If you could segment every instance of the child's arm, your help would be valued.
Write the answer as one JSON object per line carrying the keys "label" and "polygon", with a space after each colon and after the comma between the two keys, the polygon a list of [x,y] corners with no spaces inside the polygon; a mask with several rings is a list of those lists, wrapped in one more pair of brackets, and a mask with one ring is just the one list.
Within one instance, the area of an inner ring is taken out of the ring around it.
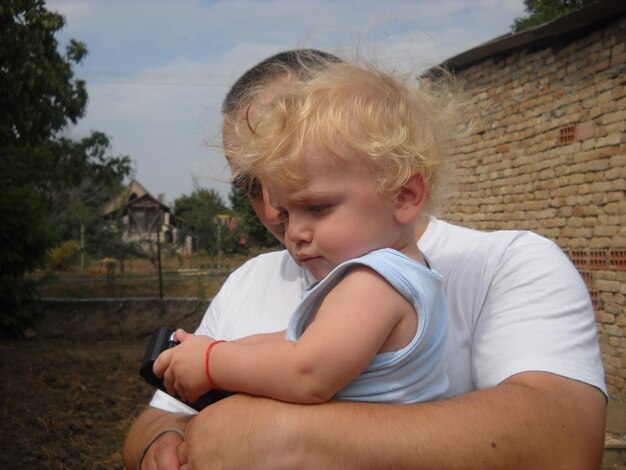
{"label": "child's arm", "polygon": [[[169,393],[179,395],[183,401],[193,402],[210,390],[210,385],[206,376],[206,366],[205,361],[207,348],[214,340],[207,336],[190,334],[179,328],[176,332],[176,339],[181,343],[175,347],[162,352],[153,364],[153,371],[157,377],[163,377],[165,386]],[[236,340],[237,344],[253,345],[268,341],[282,341],[285,336],[285,331],[253,335]]]}
{"label": "child's arm", "polygon": [[224,389],[271,397],[279,400],[302,403],[316,403],[328,400],[352,381],[361,373],[381,349],[396,349],[404,345],[398,344],[395,328],[400,322],[412,321],[413,335],[417,319],[411,304],[380,276],[367,267],[356,267],[351,270],[331,291],[323,301],[313,321],[305,331],[297,343],[285,340],[248,344],[236,342],[217,344],[210,354],[210,374],[214,382]]}

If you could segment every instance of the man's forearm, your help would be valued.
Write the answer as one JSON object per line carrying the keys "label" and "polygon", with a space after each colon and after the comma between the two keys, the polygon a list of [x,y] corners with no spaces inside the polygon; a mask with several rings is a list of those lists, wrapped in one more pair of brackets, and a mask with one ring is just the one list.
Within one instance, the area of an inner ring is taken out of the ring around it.
{"label": "man's forearm", "polygon": [[[149,440],[159,432],[168,428],[176,428],[184,431],[187,423],[192,416],[178,413],[172,413],[155,408],[149,407],[139,415],[131,427],[125,440],[123,453],[125,468],[135,470],[139,457]],[[179,436],[172,432],[170,436],[163,435],[159,440],[165,441]]]}
{"label": "man's forearm", "polygon": [[[223,420],[214,430],[209,421],[195,421],[191,431],[193,439],[188,442],[190,468],[207,456],[206,447],[227,445],[232,432],[251,445],[231,447],[221,463],[234,468],[243,468],[252,465],[256,468],[386,468],[586,468],[598,468],[601,462],[604,436],[605,397],[600,391],[586,384],[545,373],[523,373],[494,388],[470,393],[454,399],[415,405],[391,405],[333,402],[312,406],[301,406],[243,397],[236,408],[220,411],[245,417],[246,427],[230,430]],[[280,426],[280,431],[273,431],[271,426]]]}
{"label": "man's forearm", "polygon": [[[475,392],[455,399],[411,406],[406,409],[401,406],[355,406],[354,412],[329,409],[333,425],[320,429],[310,424],[317,422],[313,418],[300,426],[310,435],[304,435],[303,446],[309,446],[307,453],[302,455],[306,468],[441,468],[557,468],[580,469],[599,468],[602,457],[604,430],[605,398],[597,389],[580,383],[545,374],[533,373],[518,381],[515,377],[495,388]],[[344,445],[332,446],[335,439],[344,439]],[[311,452],[311,446],[317,446],[321,452]],[[322,458],[318,463],[311,460],[318,456]]]}

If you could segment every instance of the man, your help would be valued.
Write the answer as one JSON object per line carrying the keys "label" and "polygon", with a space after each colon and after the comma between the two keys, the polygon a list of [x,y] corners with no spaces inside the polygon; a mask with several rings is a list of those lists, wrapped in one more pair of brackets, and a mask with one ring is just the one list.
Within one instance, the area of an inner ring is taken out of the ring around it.
{"label": "man", "polygon": [[[140,415],[129,432],[124,451],[126,465],[132,469],[143,452],[143,468],[179,468],[180,463],[197,468],[598,468],[602,458],[606,393],[591,303],[579,275],[554,243],[527,232],[480,233],[432,219],[418,229],[418,245],[443,275],[450,313],[449,360],[450,392],[445,400],[415,405],[382,405],[335,401],[315,406],[294,405],[261,398],[239,395],[220,401],[195,416],[163,394],[157,394],[148,409]],[[294,305],[312,278],[283,251],[257,257],[232,274],[208,310],[197,332],[221,339],[232,339],[250,334],[283,329]],[[229,144],[229,126],[237,125],[255,100],[269,99],[272,87],[294,77],[305,80],[307,70],[339,59],[317,51],[290,51],[267,59],[243,75],[226,98],[224,139]],[[263,224],[281,239],[281,219],[264,196],[263,187],[247,181],[253,206]]]}

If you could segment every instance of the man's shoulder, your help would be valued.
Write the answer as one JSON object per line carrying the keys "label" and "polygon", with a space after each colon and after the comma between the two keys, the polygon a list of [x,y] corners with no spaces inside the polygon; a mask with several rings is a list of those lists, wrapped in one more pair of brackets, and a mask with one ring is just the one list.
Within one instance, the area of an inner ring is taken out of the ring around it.
{"label": "man's shoulder", "polygon": [[274,265],[291,261],[291,264],[295,264],[292,259],[289,255],[288,250],[281,250],[264,253],[257,255],[250,259],[245,262],[243,266],[258,266],[266,264],[270,265]]}
{"label": "man's shoulder", "polygon": [[420,240],[419,244],[426,257],[446,276],[450,276],[453,272],[494,273],[502,266],[520,266],[530,259],[559,261],[563,257],[562,250],[551,240],[529,231],[515,230],[498,230],[489,232],[476,230],[455,225],[433,219],[424,235]]}
{"label": "man's shoulder", "polygon": [[231,274],[229,280],[232,281],[251,278],[258,282],[269,279],[276,279],[285,280],[302,278],[306,275],[303,269],[296,264],[286,250],[279,250],[258,255],[250,259]]}
{"label": "man's shoulder", "polygon": [[552,241],[538,234],[524,230],[505,230],[483,231],[452,224],[433,218],[429,223],[428,229],[420,241],[420,246],[426,251],[430,249],[440,249],[465,251],[470,250],[483,250],[488,253],[500,250],[505,250],[528,245],[555,245]]}

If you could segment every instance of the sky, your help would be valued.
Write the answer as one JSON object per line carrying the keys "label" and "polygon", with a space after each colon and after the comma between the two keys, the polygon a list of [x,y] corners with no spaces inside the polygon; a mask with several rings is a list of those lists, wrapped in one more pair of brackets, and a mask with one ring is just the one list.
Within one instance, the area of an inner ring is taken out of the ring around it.
{"label": "sky", "polygon": [[161,0],[47,0],[47,9],[62,14],[67,24],[56,37],[63,49],[70,38],[85,42],[89,53],[82,63],[74,67],[75,76],[86,81],[89,99],[85,117],[66,131],[66,135],[78,139],[95,130],[103,132],[111,138],[111,155],[129,155],[133,161],[135,178],[154,196],[163,195],[165,202],[171,204],[182,195],[189,195],[197,188],[215,189],[228,204],[230,172],[220,151],[221,103],[229,88],[241,74],[263,59],[284,50],[301,47],[311,47],[334,53],[345,59],[354,58],[356,54],[395,69],[420,71],[508,32],[515,18],[524,15],[523,0]]}

